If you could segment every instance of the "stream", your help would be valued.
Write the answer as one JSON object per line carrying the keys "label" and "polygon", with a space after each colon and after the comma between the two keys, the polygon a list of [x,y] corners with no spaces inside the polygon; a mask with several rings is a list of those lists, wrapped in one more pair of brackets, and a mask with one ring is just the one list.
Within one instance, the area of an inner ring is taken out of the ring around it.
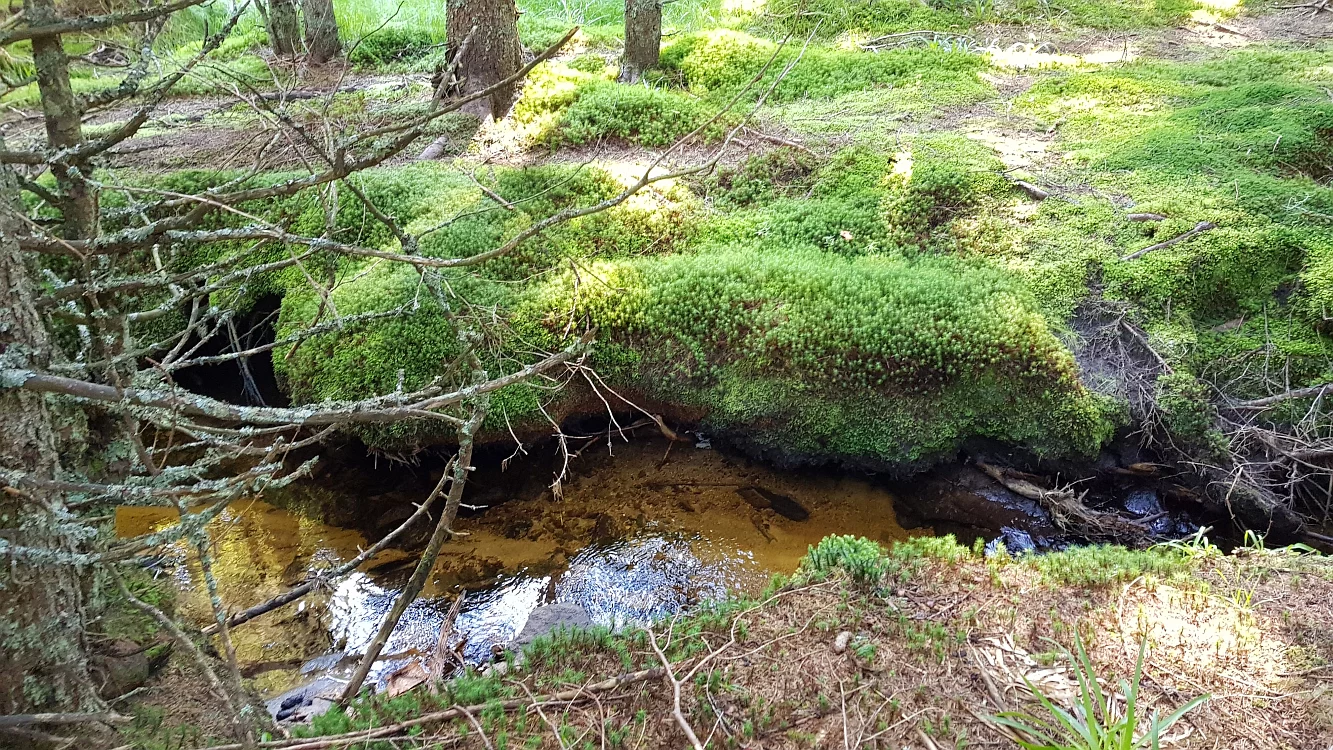
{"label": "stream", "polygon": [[[592,448],[576,462],[558,497],[547,488],[552,475],[542,460],[517,461],[505,471],[481,467],[464,503],[490,506],[459,518],[455,529],[466,534],[446,544],[421,597],[406,612],[371,675],[377,682],[432,652],[457,590],[467,591],[455,628],[462,641],[455,645],[469,664],[480,665],[521,632],[534,609],[554,603],[578,604],[593,623],[614,627],[645,622],[704,600],[759,592],[775,573],[793,573],[810,546],[829,534],[856,534],[887,544],[933,530],[900,525],[892,492],[864,477],[816,471],[786,472],[719,451],[652,439]],[[316,572],[350,559],[401,521],[427,494],[440,468],[411,467],[365,472],[350,467],[274,497],[247,498],[233,503],[210,527],[221,597],[233,612],[263,601]],[[417,555],[403,549],[387,549],[329,590],[262,616],[231,631],[243,672],[269,698],[320,676],[336,678],[349,673],[411,571]],[[181,544],[163,551],[153,570],[176,581],[179,613],[203,626],[212,619],[196,559]],[[122,506],[115,517],[117,534],[130,537],[176,523],[174,510]],[[431,529],[428,521],[410,534],[404,547],[412,550]]]}

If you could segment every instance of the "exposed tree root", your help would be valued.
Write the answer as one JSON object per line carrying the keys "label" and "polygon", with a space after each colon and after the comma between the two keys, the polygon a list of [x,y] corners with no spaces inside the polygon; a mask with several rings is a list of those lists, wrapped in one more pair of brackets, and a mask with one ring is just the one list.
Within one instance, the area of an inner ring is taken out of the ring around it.
{"label": "exposed tree root", "polygon": [[1097,511],[1087,507],[1083,502],[1086,491],[1077,495],[1069,488],[1050,490],[1041,487],[1032,481],[1033,477],[1012,470],[978,462],[976,466],[993,479],[1011,491],[1021,496],[1038,502],[1049,511],[1057,524],[1062,528],[1095,538],[1109,538],[1128,544],[1142,544],[1152,536],[1150,529],[1142,523],[1121,517],[1115,514]]}

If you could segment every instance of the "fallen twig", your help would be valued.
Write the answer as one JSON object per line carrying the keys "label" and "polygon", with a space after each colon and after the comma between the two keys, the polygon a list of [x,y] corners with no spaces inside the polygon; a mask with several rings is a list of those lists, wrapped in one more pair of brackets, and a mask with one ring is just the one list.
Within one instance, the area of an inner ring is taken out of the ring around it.
{"label": "fallen twig", "polygon": [[[672,688],[673,696],[673,709],[672,714],[676,722],[686,736],[694,750],[704,750],[704,746],[700,741],[682,711],[681,704],[682,680],[677,679],[668,659],[658,644],[655,634],[651,628],[646,629],[652,647],[662,664],[663,676]],[[692,676],[695,670],[691,670],[686,679]]]}
{"label": "fallen twig", "polygon": [[1218,226],[1211,222],[1201,221],[1193,228],[1171,239],[1149,246],[1119,259],[1123,261],[1128,261],[1136,259],[1154,251],[1176,245],[1197,235],[1216,228]]}
{"label": "fallen twig", "polygon": [[1296,389],[1272,396],[1243,402],[1230,408],[1237,410],[1262,410],[1289,400],[1304,398],[1319,395],[1333,386],[1333,383],[1324,383],[1319,385],[1304,388]]}
{"label": "fallen twig", "polygon": [[128,724],[134,720],[130,717],[114,713],[106,712],[104,713],[48,713],[0,715],[0,728],[5,728],[37,724],[56,725],[66,725],[87,723]]}
{"label": "fallen twig", "polygon": [[1014,186],[1022,190],[1034,199],[1040,201],[1052,197],[1050,192],[1032,183],[1022,180],[1010,180]]}
{"label": "fallen twig", "polygon": [[466,595],[466,590],[459,592],[441,626],[435,649],[429,663],[429,674],[431,682],[437,682],[443,678],[446,664],[458,664],[459,660],[456,653],[451,650],[449,642],[452,638],[455,628],[455,623]]}
{"label": "fallen twig", "polygon": [[1114,514],[1097,511],[1087,507],[1082,501],[1086,492],[1076,496],[1071,489],[1047,490],[1005,469],[977,461],[976,466],[1001,485],[1020,496],[1037,501],[1049,510],[1058,525],[1068,527],[1071,523],[1087,533],[1103,535],[1126,541],[1138,541],[1150,536],[1150,530],[1140,522],[1129,520]]}
{"label": "fallen twig", "polygon": [[761,140],[799,150],[811,155],[816,155],[813,151],[804,145],[795,141],[764,133],[751,128],[747,127],[743,131]]}

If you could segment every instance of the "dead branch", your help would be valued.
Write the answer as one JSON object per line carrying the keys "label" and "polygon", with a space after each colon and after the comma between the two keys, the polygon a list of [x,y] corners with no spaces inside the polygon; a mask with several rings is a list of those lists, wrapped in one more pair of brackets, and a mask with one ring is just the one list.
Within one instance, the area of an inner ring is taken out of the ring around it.
{"label": "dead branch", "polygon": [[458,593],[449,611],[441,625],[439,635],[429,665],[429,675],[432,682],[438,682],[444,677],[446,664],[458,665],[462,662],[451,648],[449,643],[455,631],[455,624],[466,596],[466,590]]}
{"label": "dead branch", "polygon": [[356,696],[368,674],[402,615],[419,594],[431,572],[444,542],[455,535],[453,526],[471,465],[474,440],[486,417],[489,397],[482,394],[475,402],[469,420],[457,429],[459,447],[450,477],[451,483],[444,511],[410,579],[394,601],[340,697],[341,703],[346,703]]}
{"label": "dead branch", "polygon": [[1121,262],[1134,260],[1154,251],[1170,247],[1185,241],[1195,236],[1216,228],[1218,226],[1211,222],[1201,221],[1193,228],[1171,239],[1152,245],[1120,258]]}
{"label": "dead branch", "polygon": [[[681,710],[682,681],[676,677],[670,662],[659,645],[654,630],[650,627],[645,629],[649,637],[651,646],[662,665],[664,679],[672,689],[673,697],[673,707],[672,714],[677,724],[690,742],[694,750],[704,750],[704,747]],[[690,675],[694,674],[692,669]]]}
{"label": "dead branch", "polygon": [[1232,409],[1245,411],[1252,410],[1264,410],[1288,401],[1322,395],[1330,388],[1333,387],[1333,383],[1324,383],[1319,385],[1296,389],[1272,396],[1248,401],[1233,405]]}
{"label": "dead branch", "polygon": [[116,581],[121,593],[132,606],[150,617],[172,636],[172,638],[190,654],[196,666],[209,684],[210,690],[223,704],[232,716],[236,716],[236,708],[232,698],[200,648],[174,621],[159,609],[137,598],[130,592],[123,579],[113,567],[112,574]]}
{"label": "dead branch", "polygon": [[210,0],[179,0],[178,2],[154,6],[137,11],[86,17],[81,19],[21,28],[0,35],[0,48],[19,41],[37,38],[77,33],[85,33],[155,19],[192,7],[204,4]]}
{"label": "dead branch", "polygon": [[[315,426],[385,423],[426,416],[447,419],[444,415],[433,414],[435,410],[499,390],[577,358],[591,342],[594,332],[590,331],[565,350],[511,374],[438,396],[438,385],[410,395],[392,394],[356,402],[337,403],[331,408],[285,408],[239,406],[197,395],[180,392],[133,388],[127,389],[25,370],[0,369],[0,389],[21,387],[34,392],[71,396],[83,400],[162,409],[178,414],[256,425],[292,425]],[[408,405],[398,405],[409,399]]]}
{"label": "dead branch", "polygon": [[[329,571],[315,575],[312,579],[263,603],[256,605],[234,615],[227,620],[228,627],[234,627],[299,599],[319,587],[325,586],[349,573],[385,549],[404,532],[425,515],[432,504],[440,495],[450,473],[452,462],[447,465],[437,485],[425,501],[418,505],[412,515],[392,531],[355,558]],[[217,625],[210,625],[202,631],[206,636],[217,632]]]}
{"label": "dead branch", "polygon": [[1022,180],[1014,179],[1009,182],[1026,193],[1035,200],[1042,201],[1052,196],[1050,192],[1032,183]]}
{"label": "dead branch", "polygon": [[48,725],[72,725],[86,723],[127,724],[132,722],[134,718],[104,711],[103,713],[49,713],[0,715],[0,728],[8,728],[35,724]]}

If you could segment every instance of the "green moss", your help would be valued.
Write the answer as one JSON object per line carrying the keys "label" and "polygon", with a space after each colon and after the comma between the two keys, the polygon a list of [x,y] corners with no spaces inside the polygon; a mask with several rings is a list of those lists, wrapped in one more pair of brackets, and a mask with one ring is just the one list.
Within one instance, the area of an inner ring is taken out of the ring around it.
{"label": "green moss", "polygon": [[415,61],[442,48],[443,35],[430,28],[389,26],[355,42],[348,54],[348,61],[356,65],[371,67],[385,67],[409,61]]}
{"label": "green moss", "polygon": [[[574,144],[584,144],[609,136],[632,141],[650,147],[667,146],[706,123],[714,115],[709,106],[697,99],[665,89],[623,85],[607,82],[598,82],[583,89],[564,115],[560,123],[563,138]],[[704,141],[719,139],[723,133],[723,125],[733,118],[728,118],[721,124],[713,126],[705,136]]]}
{"label": "green moss", "polygon": [[1123,583],[1148,575],[1165,580],[1179,580],[1188,577],[1194,569],[1193,559],[1181,549],[1170,547],[1154,547],[1144,550],[1136,550],[1110,545],[1088,545],[1050,553],[1022,557],[1023,563],[1039,570],[1049,584],[1091,588]]}
{"label": "green moss", "polygon": [[1177,372],[1161,376],[1157,382],[1157,403],[1163,420],[1172,437],[1194,447],[1206,447],[1220,437],[1215,431],[1216,410],[1211,406],[1211,394],[1207,386],[1192,375],[1185,372]]}
{"label": "green moss", "polygon": [[[1333,223],[1333,191],[1326,186],[1333,154],[1328,123],[1333,121],[1333,106],[1324,90],[1333,80],[1333,56],[1329,52],[1259,47],[1193,63],[1141,62],[1097,70],[1053,73],[1018,99],[1019,109],[1059,128],[1065,153],[1063,182],[1091,188],[1069,201],[1044,201],[1029,222],[1008,225],[1015,230],[982,252],[1020,273],[1053,319],[1067,318],[1093,282],[1105,297],[1132,302],[1147,321],[1156,345],[1183,370],[1228,384],[1234,395],[1264,395],[1266,386],[1242,365],[1246,352],[1264,348],[1282,352],[1284,371],[1294,385],[1328,380],[1327,344],[1322,335],[1325,313],[1333,299],[1329,286]],[[1216,228],[1128,262],[1119,258],[1179,236],[1203,221]],[[1161,214],[1167,220],[1136,223],[1125,218],[1128,211]],[[1183,408],[1184,393],[1167,392],[1174,409]]]}
{"label": "green moss", "polygon": [[878,585],[887,567],[882,548],[876,542],[863,538],[835,535],[826,537],[817,545],[810,547],[800,566],[801,572],[807,577],[818,580],[841,571],[847,575],[855,585],[872,588]]}
{"label": "green moss", "polygon": [[940,88],[961,87],[981,88],[977,75],[987,64],[979,55],[936,47],[901,49],[876,54],[813,47],[803,51],[793,44],[780,50],[776,43],[736,31],[716,30],[686,36],[665,47],[662,54],[662,67],[678,75],[696,93],[729,94],[747,84],[763,71],[759,84],[752,89],[750,97],[755,98],[769,89],[789,63],[795,63],[768,99],[775,103],[810,98],[830,98],[849,93],[880,89],[891,97],[890,89],[897,85],[925,82]]}
{"label": "green moss", "polygon": [[[513,111],[514,121],[536,141],[554,147],[564,143],[583,144],[610,137],[655,147],[668,145],[710,120],[718,109],[695,97],[671,89],[617,84],[612,78],[616,70],[604,65],[587,71],[551,61],[538,66],[531,74]],[[703,134],[706,141],[722,135],[725,124],[733,119],[729,117]]]}
{"label": "green moss", "polygon": [[883,208],[891,237],[900,245],[928,245],[935,231],[955,218],[976,208],[985,196],[1002,194],[1008,189],[1000,173],[1004,167],[989,149],[954,134],[918,138],[913,142],[912,150],[901,155],[888,182],[890,191]]}
{"label": "green moss", "polygon": [[812,187],[812,179],[819,166],[817,157],[808,152],[784,147],[765,154],[750,157],[738,167],[722,167],[704,180],[700,186],[703,197],[710,199],[719,207],[745,207],[768,202],[779,197],[795,197],[803,194]]}
{"label": "green moss", "polygon": [[995,22],[1014,24],[1051,24],[1059,28],[1130,29],[1167,26],[1183,21],[1199,4],[1193,0],[1018,0],[1012,3],[998,3],[991,0],[932,0],[926,3],[915,0],[772,0],[768,7],[774,30],[802,37],[816,31],[822,36],[834,36],[848,32],[871,35],[930,29],[938,31],[963,31],[982,23]]}
{"label": "green moss", "polygon": [[[888,464],[917,460],[951,448],[966,435],[986,434],[1057,453],[1093,450],[1107,434],[1099,406],[1078,384],[1073,364],[1024,293],[999,274],[980,266],[933,258],[909,261],[870,257],[847,260],[816,251],[755,254],[739,248],[639,261],[600,264],[596,270],[607,286],[584,291],[578,308],[613,341],[634,341],[643,358],[633,385],[658,397],[706,409],[709,423],[732,431],[744,428],[750,439],[777,450],[817,457],[855,456]],[[564,309],[572,302],[566,280],[550,284],[537,300],[538,309]]]}

